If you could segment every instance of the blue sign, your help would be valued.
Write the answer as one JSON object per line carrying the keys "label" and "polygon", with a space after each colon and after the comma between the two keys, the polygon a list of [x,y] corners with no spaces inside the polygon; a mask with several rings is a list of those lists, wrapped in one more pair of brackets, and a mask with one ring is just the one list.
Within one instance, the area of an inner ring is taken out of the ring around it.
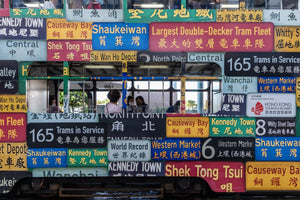
{"label": "blue sign", "polygon": [[256,138],[255,143],[255,160],[260,161],[300,161],[300,154],[299,156],[300,148],[300,138],[298,137],[259,137],[261,138]]}
{"label": "blue sign", "polygon": [[0,39],[19,39],[26,40],[30,39],[37,40],[46,40],[46,19],[36,18],[17,18],[1,17],[0,20]]}
{"label": "blue sign", "polygon": [[186,139],[188,138],[167,138],[169,139],[161,140],[154,140],[150,143],[152,143],[151,156],[152,160],[158,161],[169,160],[199,160],[201,155],[201,142],[200,138]]}
{"label": "blue sign", "polygon": [[36,148],[32,149],[28,149],[27,152],[27,167],[29,168],[33,168],[52,167],[67,167],[67,149],[63,148]]}
{"label": "blue sign", "polygon": [[144,23],[93,23],[92,30],[92,46],[94,50],[147,50],[149,45],[149,28],[148,24]]}
{"label": "blue sign", "polygon": [[271,93],[295,93],[296,81],[296,77],[258,77],[257,81],[258,83],[258,92]]}

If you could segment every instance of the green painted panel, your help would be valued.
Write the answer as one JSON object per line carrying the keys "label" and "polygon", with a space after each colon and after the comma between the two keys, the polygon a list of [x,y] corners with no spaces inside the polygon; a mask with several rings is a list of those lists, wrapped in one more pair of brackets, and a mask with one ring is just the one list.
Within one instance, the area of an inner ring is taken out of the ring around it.
{"label": "green painted panel", "polygon": [[65,17],[65,13],[64,9],[10,9],[10,17],[17,18],[63,18]]}
{"label": "green painted panel", "polygon": [[68,149],[68,165],[69,167],[86,166],[84,167],[91,166],[108,166],[108,158],[107,149]]}

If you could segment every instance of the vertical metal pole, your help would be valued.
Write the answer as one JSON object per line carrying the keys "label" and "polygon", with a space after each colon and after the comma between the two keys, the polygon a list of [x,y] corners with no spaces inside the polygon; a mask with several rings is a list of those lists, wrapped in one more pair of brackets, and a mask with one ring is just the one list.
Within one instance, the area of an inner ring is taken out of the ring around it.
{"label": "vertical metal pole", "polygon": [[68,62],[64,62],[63,65],[63,86],[64,84],[63,92],[64,96],[63,101],[63,105],[64,113],[68,113],[69,111],[69,67]]}
{"label": "vertical metal pole", "polygon": [[127,107],[126,101],[127,91],[127,61],[123,61],[122,64],[122,106],[123,112]]}

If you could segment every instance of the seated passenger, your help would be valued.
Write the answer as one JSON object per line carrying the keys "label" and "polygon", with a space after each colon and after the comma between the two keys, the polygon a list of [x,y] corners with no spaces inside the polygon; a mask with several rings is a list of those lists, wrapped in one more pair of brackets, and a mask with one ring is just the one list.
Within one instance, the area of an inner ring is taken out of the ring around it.
{"label": "seated passenger", "polygon": [[149,111],[149,105],[145,103],[144,98],[142,96],[138,96],[137,98],[136,96],[136,107],[134,108],[134,112],[137,113],[148,113]]}
{"label": "seated passenger", "polygon": [[177,100],[175,104],[170,106],[166,111],[166,113],[180,113],[180,100],[178,100],[178,102]]}
{"label": "seated passenger", "polygon": [[120,92],[118,90],[114,89],[115,90],[110,90],[107,96],[110,101],[110,102],[106,104],[104,111],[106,113],[121,113],[122,111],[121,107],[118,106],[118,102],[121,96]]}
{"label": "seated passenger", "polygon": [[128,96],[127,99],[127,112],[129,113],[133,113],[135,108],[134,101],[134,97],[132,96]]}

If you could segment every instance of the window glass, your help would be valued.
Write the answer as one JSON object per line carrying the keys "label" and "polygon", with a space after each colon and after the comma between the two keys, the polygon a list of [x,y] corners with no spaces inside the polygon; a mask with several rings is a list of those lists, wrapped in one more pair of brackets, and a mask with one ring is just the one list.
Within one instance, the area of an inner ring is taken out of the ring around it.
{"label": "window glass", "polygon": [[181,4],[181,0],[127,0],[127,5],[128,9],[179,9]]}
{"label": "window glass", "polygon": [[15,8],[32,9],[63,9],[63,0],[26,0],[10,0],[10,8],[17,9]]}

